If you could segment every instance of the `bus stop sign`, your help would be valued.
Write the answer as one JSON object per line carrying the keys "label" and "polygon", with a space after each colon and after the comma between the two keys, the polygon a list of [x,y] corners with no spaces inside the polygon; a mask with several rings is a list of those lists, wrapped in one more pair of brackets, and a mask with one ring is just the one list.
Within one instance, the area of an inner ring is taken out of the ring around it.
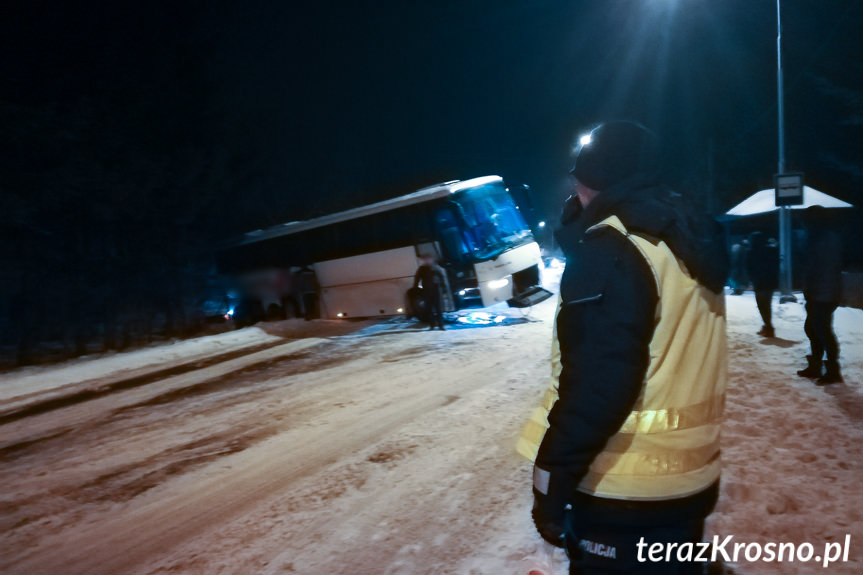
{"label": "bus stop sign", "polygon": [[804,203],[803,192],[803,173],[787,173],[785,174],[776,174],[774,178],[775,180],[775,203],[776,207],[783,206],[801,205]]}

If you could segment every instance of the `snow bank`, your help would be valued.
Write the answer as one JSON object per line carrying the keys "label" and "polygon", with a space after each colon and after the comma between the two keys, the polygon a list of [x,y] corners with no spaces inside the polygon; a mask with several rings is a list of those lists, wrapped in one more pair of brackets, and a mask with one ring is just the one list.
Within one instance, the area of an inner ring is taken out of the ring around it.
{"label": "snow bank", "polygon": [[83,357],[56,365],[24,368],[0,375],[0,402],[47,391],[72,384],[122,375],[146,367],[164,367],[197,360],[216,354],[277,341],[282,338],[269,334],[256,326],[244,329],[165,344],[132,351],[95,357]]}
{"label": "snow bank", "polygon": [[736,541],[812,543],[817,547],[828,541],[843,541],[846,534],[851,534],[851,563],[831,565],[827,570],[813,564],[789,563],[743,563],[739,573],[751,575],[779,573],[800,575],[822,571],[832,574],[857,574],[863,572],[863,490],[860,482],[863,469],[863,389],[860,384],[863,371],[863,310],[839,308],[835,315],[835,330],[840,342],[845,384],[821,388],[794,373],[805,365],[805,356],[809,349],[803,330],[806,309],[800,303],[779,305],[773,300],[777,339],[765,339],[755,335],[761,324],[752,293],[741,296],[728,296],[730,379],[722,446],[724,466],[720,503],[709,523],[709,534],[734,535]]}

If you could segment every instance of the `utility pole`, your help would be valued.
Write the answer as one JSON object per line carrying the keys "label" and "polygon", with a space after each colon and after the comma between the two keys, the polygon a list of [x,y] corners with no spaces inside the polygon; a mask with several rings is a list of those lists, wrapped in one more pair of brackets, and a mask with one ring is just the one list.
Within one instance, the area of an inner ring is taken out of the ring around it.
{"label": "utility pole", "polygon": [[[791,207],[784,205],[779,207],[780,281],[780,303],[797,302],[796,297],[792,293],[792,274]],[[778,174],[784,174],[786,169],[785,152],[784,84],[783,80],[782,49],[781,0],[777,0],[777,78],[778,120]]]}

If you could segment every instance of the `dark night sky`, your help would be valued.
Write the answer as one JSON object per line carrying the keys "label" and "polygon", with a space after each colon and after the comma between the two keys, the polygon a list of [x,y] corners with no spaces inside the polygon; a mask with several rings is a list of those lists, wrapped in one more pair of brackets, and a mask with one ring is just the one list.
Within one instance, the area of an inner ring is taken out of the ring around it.
{"label": "dark night sky", "polygon": [[[102,123],[123,126],[118,137],[134,140],[153,126],[166,126],[159,134],[217,150],[226,174],[239,165],[232,185],[221,186],[216,199],[245,226],[262,226],[391,196],[434,182],[496,173],[541,192],[548,217],[567,191],[568,149],[581,131],[606,118],[629,118],[641,121],[662,134],[670,183],[694,194],[704,194],[709,140],[715,146],[717,209],[727,209],[751,192],[770,186],[776,166],[775,4],[769,0],[536,0],[401,2],[270,2],[23,3],[5,19],[0,59],[4,78],[0,99],[18,106],[56,106],[61,114],[85,102]],[[848,200],[863,204],[863,65],[860,60],[863,3],[858,0],[784,0],[789,169],[805,170],[810,185]]]}

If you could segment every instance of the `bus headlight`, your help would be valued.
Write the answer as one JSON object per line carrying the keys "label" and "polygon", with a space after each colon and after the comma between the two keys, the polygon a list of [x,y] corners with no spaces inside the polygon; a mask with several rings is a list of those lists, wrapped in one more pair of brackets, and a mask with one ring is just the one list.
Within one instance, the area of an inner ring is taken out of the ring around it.
{"label": "bus headlight", "polygon": [[488,287],[491,289],[500,289],[506,287],[509,283],[509,278],[502,278],[504,279],[493,280],[488,283]]}

